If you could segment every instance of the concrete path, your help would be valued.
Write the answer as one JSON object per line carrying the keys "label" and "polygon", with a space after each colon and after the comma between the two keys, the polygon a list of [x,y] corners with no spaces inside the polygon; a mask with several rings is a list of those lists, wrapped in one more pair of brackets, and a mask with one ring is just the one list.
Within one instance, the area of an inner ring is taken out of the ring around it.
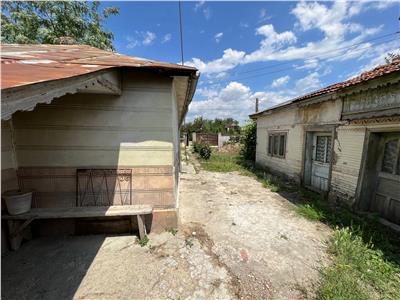
{"label": "concrete path", "polygon": [[180,226],[176,236],[169,232],[149,235],[150,241],[145,247],[141,247],[134,236],[103,236],[99,235],[36,239],[23,245],[20,250],[2,258],[2,299],[296,299],[313,298],[319,279],[319,269],[327,260],[324,241],[328,238],[329,229],[319,223],[310,222],[296,215],[290,202],[275,193],[270,192],[253,179],[233,173],[213,173],[202,171],[197,174],[191,165],[185,165],[180,184]]}

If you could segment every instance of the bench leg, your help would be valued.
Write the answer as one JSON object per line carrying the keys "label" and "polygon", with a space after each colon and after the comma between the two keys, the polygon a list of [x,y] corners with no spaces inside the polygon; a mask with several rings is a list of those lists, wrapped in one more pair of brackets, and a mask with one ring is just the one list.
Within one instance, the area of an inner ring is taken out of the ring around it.
{"label": "bench leg", "polygon": [[8,221],[9,238],[11,250],[16,251],[14,250],[18,250],[21,244],[23,238],[23,234],[22,233],[19,229],[21,221],[8,220],[7,223]]}
{"label": "bench leg", "polygon": [[139,238],[142,239],[144,238],[147,233],[146,231],[145,222],[145,216],[143,215],[137,215],[137,219],[139,232]]}

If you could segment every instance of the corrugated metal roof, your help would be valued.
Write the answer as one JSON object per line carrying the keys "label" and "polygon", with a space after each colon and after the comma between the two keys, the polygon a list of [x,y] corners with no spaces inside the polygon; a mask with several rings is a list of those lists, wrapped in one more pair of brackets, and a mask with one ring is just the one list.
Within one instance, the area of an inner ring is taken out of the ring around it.
{"label": "corrugated metal roof", "polygon": [[120,67],[129,67],[151,69],[161,69],[185,73],[197,73],[196,68],[174,64],[150,60],[137,57],[133,57],[103,50],[85,45],[59,45],[19,44],[2,44],[0,47],[2,68],[1,89],[4,89],[47,81],[77,76],[109,68]]}
{"label": "corrugated metal roof", "polygon": [[373,79],[396,72],[400,72],[400,59],[398,59],[389,64],[379,66],[371,70],[364,72],[357,76],[346,81],[333,84],[318,90],[302,96],[298,97],[275,106],[269,108],[260,112],[250,115],[250,117],[255,117],[269,111],[279,108],[287,106],[293,103],[298,102],[309,99],[315,97],[339,91],[339,90],[355,85],[366,82]]}

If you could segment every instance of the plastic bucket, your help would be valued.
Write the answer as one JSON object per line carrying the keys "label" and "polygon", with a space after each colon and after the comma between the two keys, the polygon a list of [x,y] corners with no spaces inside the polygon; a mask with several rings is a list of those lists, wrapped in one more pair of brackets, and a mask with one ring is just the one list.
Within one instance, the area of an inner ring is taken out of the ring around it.
{"label": "plastic bucket", "polygon": [[3,193],[3,197],[5,201],[7,209],[10,215],[16,215],[28,212],[31,208],[32,198],[32,193],[31,191],[11,190]]}

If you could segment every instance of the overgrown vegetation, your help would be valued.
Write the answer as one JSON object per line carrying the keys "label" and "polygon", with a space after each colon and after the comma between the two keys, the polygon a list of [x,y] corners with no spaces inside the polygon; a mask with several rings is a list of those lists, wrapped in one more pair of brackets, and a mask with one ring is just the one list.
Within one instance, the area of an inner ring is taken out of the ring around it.
{"label": "overgrown vegetation", "polygon": [[241,151],[240,153],[242,157],[246,160],[248,160],[255,161],[256,149],[257,137],[256,139],[257,131],[256,122],[252,120],[250,120],[242,129],[240,142],[241,144]]}
{"label": "overgrown vegetation", "polygon": [[177,236],[175,235],[179,232],[178,231],[177,229],[173,227],[168,227],[170,228],[166,228],[166,231],[170,233],[174,236]]}
{"label": "overgrown vegetation", "polygon": [[323,282],[320,289],[320,299],[400,299],[400,237],[389,229],[380,224],[377,218],[355,215],[348,208],[338,205],[331,205],[318,194],[304,189],[300,189],[301,204],[297,208],[298,213],[312,220],[320,220],[334,229],[333,234],[329,243],[329,251],[334,257],[333,264],[323,271]]}
{"label": "overgrown vegetation", "polygon": [[291,200],[296,204],[296,213],[313,221],[321,221],[334,229],[328,248],[333,257],[332,265],[322,270],[323,280],[319,290],[319,298],[328,300],[335,299],[400,299],[400,236],[379,223],[379,219],[353,214],[347,207],[331,203],[319,194],[305,189],[291,182],[277,176],[273,176],[264,170],[254,166],[254,163],[245,160],[236,153],[223,153],[215,152],[209,161],[200,160],[203,169],[216,172],[228,172],[237,171],[243,175],[253,177],[262,183],[264,187],[277,192],[291,192]]}
{"label": "overgrown vegetation", "polygon": [[146,235],[141,239],[139,241],[139,245],[142,247],[146,246],[149,242],[149,239],[147,235]]}
{"label": "overgrown vegetation", "polygon": [[199,154],[200,158],[206,160],[210,159],[212,152],[211,148],[207,143],[203,142],[194,142],[193,145],[193,151],[198,154]]}

